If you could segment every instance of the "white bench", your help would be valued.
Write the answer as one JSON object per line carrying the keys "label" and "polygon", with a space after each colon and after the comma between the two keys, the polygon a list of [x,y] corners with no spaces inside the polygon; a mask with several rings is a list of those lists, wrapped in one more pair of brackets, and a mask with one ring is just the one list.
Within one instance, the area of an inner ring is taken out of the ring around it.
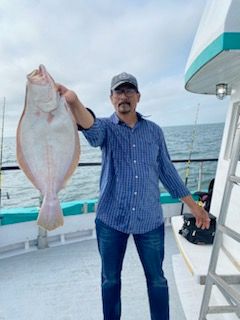
{"label": "white bench", "polygon": [[[197,245],[193,244],[186,240],[183,236],[179,234],[179,230],[180,230],[183,224],[183,216],[176,216],[171,219],[173,231],[179,249],[187,265],[189,270],[194,277],[197,283],[204,284],[207,273],[211,255],[212,245]],[[239,282],[239,277],[240,271],[230,260],[226,252],[221,249],[219,257],[216,271],[218,274],[226,276],[227,278],[231,277],[232,282]]]}
{"label": "white bench", "polygon": [[[175,255],[172,258],[175,281],[184,312],[187,320],[198,320],[204,289],[203,285],[205,282],[211,255],[212,245],[196,245],[191,243],[178,233],[183,224],[183,216],[176,216],[172,218],[172,226],[174,235],[181,254]],[[221,251],[218,259],[217,272],[218,273],[227,277],[231,277],[232,282],[239,284],[239,271],[229,260],[225,252]],[[226,305],[226,300],[218,289],[214,285],[213,287],[210,302],[210,306],[222,305]],[[218,314],[216,315],[211,315],[208,319],[215,320],[238,320],[237,316],[233,314]]]}

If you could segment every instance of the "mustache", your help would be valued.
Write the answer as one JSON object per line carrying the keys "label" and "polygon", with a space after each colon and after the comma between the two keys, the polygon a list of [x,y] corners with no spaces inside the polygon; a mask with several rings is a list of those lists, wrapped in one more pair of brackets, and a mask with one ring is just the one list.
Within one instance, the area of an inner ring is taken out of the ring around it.
{"label": "mustache", "polygon": [[130,106],[130,103],[127,101],[123,101],[119,103],[118,106],[125,105],[126,104]]}

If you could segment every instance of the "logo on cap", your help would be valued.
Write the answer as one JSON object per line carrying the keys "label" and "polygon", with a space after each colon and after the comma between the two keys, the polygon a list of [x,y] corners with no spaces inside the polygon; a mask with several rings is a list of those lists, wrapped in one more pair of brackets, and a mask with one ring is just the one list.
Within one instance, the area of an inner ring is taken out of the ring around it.
{"label": "logo on cap", "polygon": [[115,89],[118,86],[125,83],[129,83],[133,85],[138,89],[138,86],[136,78],[132,75],[125,72],[122,73],[117,75],[113,77],[111,84],[111,90]]}
{"label": "logo on cap", "polygon": [[129,78],[129,75],[125,72],[123,72],[123,73],[119,75],[119,79],[124,80]]}

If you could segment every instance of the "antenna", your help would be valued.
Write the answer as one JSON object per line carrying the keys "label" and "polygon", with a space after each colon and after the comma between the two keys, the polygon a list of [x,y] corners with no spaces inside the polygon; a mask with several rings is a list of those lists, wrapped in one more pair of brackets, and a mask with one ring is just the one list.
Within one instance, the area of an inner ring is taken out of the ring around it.
{"label": "antenna", "polygon": [[0,151],[0,208],[1,210],[1,206],[2,190],[2,167],[3,151],[3,143],[4,127],[5,111],[6,99],[4,96],[3,101],[2,117],[1,134]]}

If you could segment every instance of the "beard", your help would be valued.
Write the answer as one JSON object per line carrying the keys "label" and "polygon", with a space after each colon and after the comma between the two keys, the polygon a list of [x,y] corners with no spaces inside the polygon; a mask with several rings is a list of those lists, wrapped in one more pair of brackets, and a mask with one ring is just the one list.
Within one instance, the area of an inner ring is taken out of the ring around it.
{"label": "beard", "polygon": [[120,103],[118,106],[118,112],[122,114],[126,114],[131,112],[131,105],[127,102],[122,102],[124,103]]}

